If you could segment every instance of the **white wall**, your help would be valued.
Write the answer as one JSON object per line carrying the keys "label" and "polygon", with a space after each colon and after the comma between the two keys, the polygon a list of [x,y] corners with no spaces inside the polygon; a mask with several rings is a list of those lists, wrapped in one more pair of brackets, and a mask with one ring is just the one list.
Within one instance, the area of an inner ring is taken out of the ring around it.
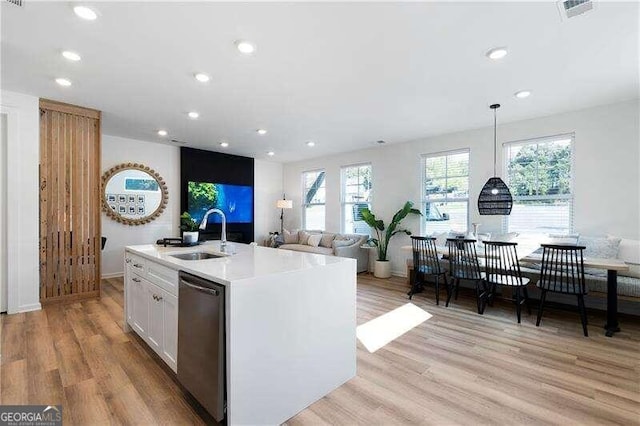
{"label": "white wall", "polygon": [[254,163],[254,204],[255,202],[254,212],[255,216],[254,221],[254,241],[261,245],[270,232],[280,231],[280,210],[276,209],[276,201],[282,197],[283,181],[283,164],[256,159]]}
{"label": "white wall", "polygon": [[160,174],[167,184],[168,194],[168,202],[166,208],[158,218],[147,224],[136,226],[130,226],[122,224],[111,219],[102,212],[102,235],[108,238],[105,248],[102,253],[102,277],[109,277],[123,275],[123,265],[124,247],[128,245],[147,244],[154,243],[158,239],[165,237],[180,237],[179,225],[180,205],[180,153],[178,147],[143,141],[103,135],[102,140],[102,173],[114,166],[121,163],[140,163],[151,168]]}
{"label": "white wall", "polygon": [[6,257],[8,290],[8,313],[14,313],[40,309],[39,296],[39,119],[39,98],[6,91],[1,91],[0,96],[0,105],[2,112],[7,114],[8,136],[6,151],[6,162],[0,162],[0,176],[7,176],[6,189],[6,200],[0,200],[7,208],[6,224],[7,228],[6,243],[8,248]]}
{"label": "white wall", "polygon": [[[574,218],[575,230],[583,234],[598,235],[609,233],[632,239],[640,239],[640,144],[639,104],[637,100],[507,124],[498,126],[499,143],[575,132],[574,157]],[[470,223],[477,222],[482,224],[481,231],[497,232],[501,230],[501,217],[479,216],[476,205],[478,194],[486,181],[493,173],[493,143],[492,126],[397,144],[393,144],[333,156],[286,164],[284,168],[284,189],[294,202],[294,208],[285,219],[285,227],[293,229],[301,225],[301,175],[303,171],[324,168],[327,172],[326,230],[340,231],[340,167],[351,164],[371,162],[373,170],[373,190],[372,211],[387,222],[406,200],[413,200],[418,207],[420,200],[420,155],[465,148],[470,148]],[[390,256],[394,274],[405,275],[404,259],[407,255],[398,248],[409,243],[407,236],[397,236],[390,246]],[[407,228],[416,234],[420,233],[419,218],[412,217],[404,222]],[[501,150],[498,149],[498,163],[501,164]]]}

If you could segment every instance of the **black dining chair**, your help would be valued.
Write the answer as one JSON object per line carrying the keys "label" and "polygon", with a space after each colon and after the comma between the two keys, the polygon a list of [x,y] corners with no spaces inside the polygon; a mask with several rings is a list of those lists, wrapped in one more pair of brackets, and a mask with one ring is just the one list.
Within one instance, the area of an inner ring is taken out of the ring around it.
{"label": "black dining chair", "polygon": [[536,285],[541,291],[541,295],[536,324],[536,327],[540,325],[547,293],[548,292],[553,292],[577,296],[579,311],[583,329],[584,336],[588,337],[586,308],[584,302],[584,297],[587,293],[584,272],[584,267],[583,254],[584,246],[564,245],[542,244],[543,251],[540,278]]}
{"label": "black dining chair", "polygon": [[435,290],[436,304],[439,305],[440,282],[440,277],[442,276],[448,295],[450,290],[446,278],[446,271],[442,268],[435,244],[436,238],[430,237],[411,236],[412,245],[413,259],[414,277],[411,289],[408,294],[410,300],[413,294],[417,293],[423,290],[427,277],[432,277],[435,281]]}
{"label": "black dining chair", "polygon": [[521,271],[517,253],[517,243],[513,242],[508,242],[489,241],[484,242],[485,250],[485,262],[486,280],[489,287],[488,303],[491,305],[495,296],[497,286],[505,286],[513,289],[516,308],[517,323],[521,323],[521,308],[522,304],[526,304],[528,312],[531,315],[527,286],[530,282],[529,278],[523,277]]}
{"label": "black dining chair", "polygon": [[449,267],[449,273],[452,281],[447,298],[446,306],[448,306],[453,292],[451,287],[455,287],[455,299],[457,300],[458,296],[460,280],[467,280],[474,281],[476,289],[477,309],[479,314],[483,314],[489,291],[485,281],[485,275],[481,270],[476,250],[476,240],[460,238],[447,239]]}

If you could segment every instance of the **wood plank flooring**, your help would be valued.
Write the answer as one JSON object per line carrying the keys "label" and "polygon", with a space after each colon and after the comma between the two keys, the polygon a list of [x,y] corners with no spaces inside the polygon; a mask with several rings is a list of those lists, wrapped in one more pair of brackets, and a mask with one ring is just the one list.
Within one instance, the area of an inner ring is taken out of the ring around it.
{"label": "wood plank flooring", "polygon": [[[593,311],[589,312],[589,338],[583,338],[578,313],[549,308],[539,329],[535,327],[535,315],[523,314],[523,324],[517,325],[512,305],[498,301],[481,316],[474,312],[475,302],[471,294],[461,290],[460,299],[447,308],[434,305],[433,288],[414,296],[412,302],[434,316],[374,353],[370,353],[358,341],[358,376],[286,422],[291,425],[311,424],[640,424],[640,320],[636,317],[621,317],[622,332],[611,339],[603,335],[604,314]],[[179,386],[173,374],[136,336],[122,332],[122,279],[103,280],[102,299],[48,306],[41,311],[1,317],[0,404],[62,404],[65,425],[116,424],[211,424],[211,419]],[[378,280],[366,274],[358,276],[358,325],[407,303],[405,279]]]}

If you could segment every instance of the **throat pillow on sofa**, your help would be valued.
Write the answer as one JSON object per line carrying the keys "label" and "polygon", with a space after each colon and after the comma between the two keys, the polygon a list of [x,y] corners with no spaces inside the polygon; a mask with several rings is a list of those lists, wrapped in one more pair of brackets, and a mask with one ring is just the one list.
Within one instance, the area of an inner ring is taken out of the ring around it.
{"label": "throat pillow on sofa", "polygon": [[320,243],[322,236],[322,234],[312,234],[314,235],[310,235],[307,239],[307,243],[306,244],[312,247],[318,247]]}
{"label": "throat pillow on sofa", "polygon": [[285,229],[283,231],[284,244],[297,244],[299,236],[298,238],[299,233],[297,230],[291,231],[291,232]]}

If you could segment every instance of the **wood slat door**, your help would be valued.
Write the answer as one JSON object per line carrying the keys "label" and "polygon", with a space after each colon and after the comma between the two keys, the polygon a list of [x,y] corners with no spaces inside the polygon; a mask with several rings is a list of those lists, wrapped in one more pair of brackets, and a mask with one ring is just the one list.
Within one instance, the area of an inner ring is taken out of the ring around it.
{"label": "wood slat door", "polygon": [[42,303],[100,296],[100,266],[101,232],[100,193],[101,112],[94,110],[42,99],[40,103],[40,299]]}

